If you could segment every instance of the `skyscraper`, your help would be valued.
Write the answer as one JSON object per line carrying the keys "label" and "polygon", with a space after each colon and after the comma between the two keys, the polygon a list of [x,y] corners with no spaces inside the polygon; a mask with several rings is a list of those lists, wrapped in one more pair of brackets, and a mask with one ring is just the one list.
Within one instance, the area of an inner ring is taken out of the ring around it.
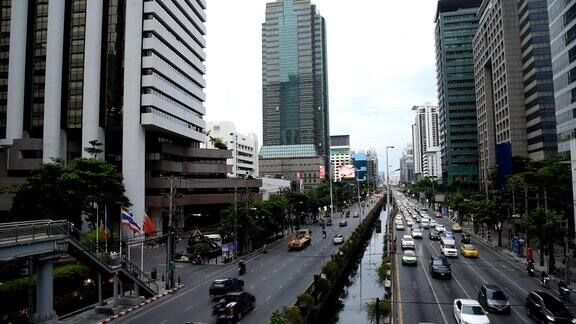
{"label": "skyscraper", "polygon": [[511,169],[511,156],[526,156],[537,161],[556,155],[556,135],[554,115],[554,102],[551,67],[548,19],[545,0],[484,0],[479,10],[479,27],[473,41],[475,70],[480,167],[481,176],[484,180],[489,176],[491,169],[497,166],[501,180]]}
{"label": "skyscraper", "polygon": [[439,0],[435,19],[437,88],[439,108],[439,127],[443,180],[448,184],[458,181],[463,182],[476,182],[478,175],[478,152],[476,107],[474,81],[474,68],[472,44],[473,37],[478,27],[478,18],[476,14],[482,0]]}
{"label": "skyscraper", "polygon": [[576,133],[576,18],[576,3],[571,1],[557,0],[552,0],[548,2],[548,8],[552,57],[553,74],[555,95],[557,131],[558,137],[558,150],[560,154],[569,154],[569,139],[575,137]]}
{"label": "skyscraper", "polygon": [[412,134],[414,158],[414,171],[416,180],[426,177],[441,178],[441,153],[439,145],[438,108],[439,107],[426,104],[422,106],[415,106],[411,109],[415,112],[415,122],[412,126]]}
{"label": "skyscraper", "polygon": [[313,144],[319,155],[329,156],[329,120],[325,21],[310,0],[278,0],[267,4],[265,21],[262,25],[262,46],[263,114],[263,146]]}

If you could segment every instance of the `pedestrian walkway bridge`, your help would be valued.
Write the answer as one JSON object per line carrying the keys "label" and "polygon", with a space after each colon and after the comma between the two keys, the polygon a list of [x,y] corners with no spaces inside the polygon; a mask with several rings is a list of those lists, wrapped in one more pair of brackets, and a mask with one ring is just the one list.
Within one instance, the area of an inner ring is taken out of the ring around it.
{"label": "pedestrian walkway bridge", "polygon": [[40,220],[35,221],[4,223],[0,224],[0,261],[8,261],[26,257],[36,265],[38,277],[37,284],[36,312],[34,316],[34,321],[39,322],[52,320],[56,318],[53,308],[53,262],[66,254],[71,256],[100,274],[112,275],[114,279],[115,304],[117,304],[118,286],[120,282],[133,287],[136,294],[150,297],[158,294],[158,287],[157,283],[133,264],[126,260],[112,264],[107,263],[104,259],[81,243],[76,237],[80,237],[79,232],[70,222],[63,220]]}

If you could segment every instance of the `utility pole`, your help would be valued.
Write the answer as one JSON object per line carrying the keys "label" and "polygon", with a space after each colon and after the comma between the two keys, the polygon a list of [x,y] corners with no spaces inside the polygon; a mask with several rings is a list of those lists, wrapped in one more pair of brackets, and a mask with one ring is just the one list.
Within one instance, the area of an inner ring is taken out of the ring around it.
{"label": "utility pole", "polygon": [[386,149],[386,194],[387,198],[386,203],[386,209],[387,213],[389,212],[390,202],[390,189],[389,174],[390,176],[389,170],[388,153],[388,149],[390,148],[394,148],[394,146],[387,146]]}
{"label": "utility pole", "polygon": [[238,254],[239,247],[238,246],[238,239],[237,220],[237,184],[235,181],[234,190],[234,221],[233,225],[234,229],[234,236],[235,254],[235,258],[237,258]]}
{"label": "utility pole", "polygon": [[166,282],[166,289],[174,288],[174,277],[173,254],[173,217],[173,208],[174,186],[174,177],[170,175],[169,180],[170,189],[169,196],[169,214],[168,229],[166,251],[166,271],[167,275]]}

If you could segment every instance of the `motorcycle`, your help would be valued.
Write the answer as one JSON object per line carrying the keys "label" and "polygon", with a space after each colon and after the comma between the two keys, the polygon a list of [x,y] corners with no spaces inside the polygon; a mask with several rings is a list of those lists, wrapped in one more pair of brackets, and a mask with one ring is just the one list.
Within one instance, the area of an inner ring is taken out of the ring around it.
{"label": "motorcycle", "polygon": [[545,287],[546,288],[550,288],[550,277],[548,276],[541,278],[539,282],[540,282],[541,286]]}
{"label": "motorcycle", "polygon": [[559,287],[558,292],[558,294],[561,300],[565,302],[570,302],[570,289],[566,287]]}
{"label": "motorcycle", "polygon": [[268,245],[264,244],[262,249],[262,253],[266,254],[268,251],[267,246]]}
{"label": "motorcycle", "polygon": [[323,230],[323,238],[325,239],[327,236],[327,234],[325,230]]}
{"label": "motorcycle", "polygon": [[246,267],[244,262],[240,261],[239,263],[238,270],[239,275],[244,275],[246,272]]}
{"label": "motorcycle", "polygon": [[527,269],[528,275],[532,277],[536,276],[535,275],[535,268],[533,263],[529,263]]}

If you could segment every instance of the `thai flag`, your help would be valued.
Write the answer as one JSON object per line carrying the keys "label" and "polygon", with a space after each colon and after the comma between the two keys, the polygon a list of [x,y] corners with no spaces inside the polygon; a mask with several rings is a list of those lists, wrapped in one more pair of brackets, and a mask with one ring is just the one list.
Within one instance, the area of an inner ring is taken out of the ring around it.
{"label": "thai flag", "polygon": [[130,230],[135,234],[141,234],[142,231],[140,227],[137,223],[132,212],[126,208],[122,208],[121,211],[121,219],[122,225],[126,226]]}

